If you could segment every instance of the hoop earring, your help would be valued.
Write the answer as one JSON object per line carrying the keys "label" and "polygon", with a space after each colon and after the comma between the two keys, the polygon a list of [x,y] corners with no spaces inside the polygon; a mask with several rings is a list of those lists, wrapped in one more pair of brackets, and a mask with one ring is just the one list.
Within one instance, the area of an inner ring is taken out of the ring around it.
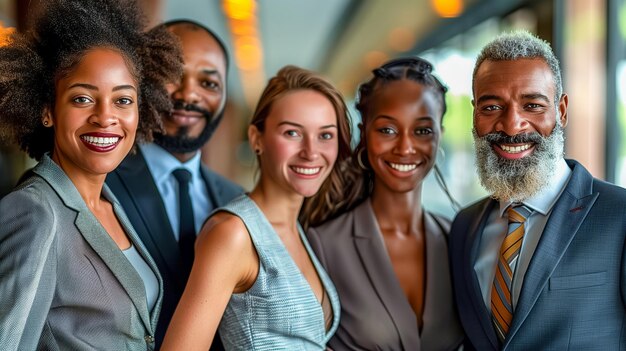
{"label": "hoop earring", "polygon": [[365,151],[365,148],[362,148],[358,151],[357,152],[356,157],[358,165],[364,170],[369,170],[369,167],[366,166],[364,161],[362,159],[363,152]]}

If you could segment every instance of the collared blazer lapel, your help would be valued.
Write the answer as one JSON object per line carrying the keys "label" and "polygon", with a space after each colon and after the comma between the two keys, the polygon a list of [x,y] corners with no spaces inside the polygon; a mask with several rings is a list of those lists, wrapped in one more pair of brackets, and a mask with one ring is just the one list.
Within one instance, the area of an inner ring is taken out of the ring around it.
{"label": "collared blazer lapel", "polygon": [[457,346],[462,342],[463,336],[462,328],[459,323],[453,297],[448,251],[447,236],[450,229],[448,223],[442,223],[440,219],[436,219],[433,214],[425,211],[424,215],[426,264],[425,269],[425,289],[422,331],[420,337],[422,347],[429,349],[442,349],[454,341],[458,342]]}
{"label": "collared blazer lapel", "polygon": [[[163,281],[156,264],[133,228],[122,207],[117,200],[106,184],[105,183],[103,190],[104,195],[112,204],[117,217],[132,243],[153,272],[157,278],[159,285],[159,293],[153,309],[149,314],[150,316],[151,333],[154,334],[159,316],[163,298]],[[142,279],[142,286],[145,288]]]}
{"label": "collared blazer lapel", "polygon": [[510,343],[530,312],[559,262],[599,195],[592,192],[592,176],[577,162],[569,161],[568,165],[573,168],[569,182],[553,208],[532,258],[525,276],[517,307],[514,314],[510,331],[505,341],[504,348]]}
{"label": "collared blazer lapel", "polygon": [[394,272],[380,230],[370,203],[369,199],[354,209],[356,219],[354,223],[354,244],[361,260],[376,292],[389,314],[400,336],[404,350],[415,350],[420,341],[416,317],[402,290]]}
{"label": "collared blazer lapel", "polygon": [[[136,229],[141,239],[154,255],[159,253],[160,257],[154,257],[155,260],[164,261],[168,269],[175,278],[180,270],[180,252],[164,205],[158,189],[148,168],[143,155],[138,148],[136,153],[127,157],[114,172],[116,173],[114,180],[120,183],[129,194],[128,198],[119,201],[131,202],[141,223],[145,226],[145,230]],[[131,203],[125,203],[124,207],[129,217],[133,217],[129,212]]]}
{"label": "collared blazer lapel", "polygon": [[[137,309],[142,320],[147,330],[154,332],[153,324],[147,306],[146,296],[143,281],[137,272],[97,219],[87,207],[75,186],[62,170],[48,157],[44,156],[39,164],[33,171],[39,175],[48,182],[57,193],[67,207],[76,211],[75,225],[82,236],[108,267],[123,287]],[[154,273],[158,276],[158,271]]]}
{"label": "collared blazer lapel", "polygon": [[486,308],[478,278],[474,269],[474,265],[478,257],[481,237],[486,225],[490,214],[497,205],[497,201],[487,198],[481,205],[474,218],[476,218],[468,232],[468,236],[465,240],[465,247],[463,253],[464,271],[462,276],[466,279],[465,284],[469,292],[472,302],[471,304],[474,310],[476,316],[485,334],[492,346],[494,350],[499,349],[499,342],[493,326],[489,310]]}

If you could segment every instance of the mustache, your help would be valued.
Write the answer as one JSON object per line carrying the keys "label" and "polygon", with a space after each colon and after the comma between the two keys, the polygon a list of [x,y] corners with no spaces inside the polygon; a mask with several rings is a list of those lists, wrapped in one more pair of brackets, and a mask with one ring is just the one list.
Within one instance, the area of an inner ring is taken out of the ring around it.
{"label": "mustache", "polygon": [[212,116],[212,113],[206,109],[202,108],[195,104],[189,103],[185,103],[184,101],[180,100],[176,100],[174,101],[173,102],[173,110],[180,110],[198,112],[202,114],[205,118],[210,120]]}
{"label": "mustache", "polygon": [[530,143],[541,144],[545,138],[540,134],[536,132],[528,133],[522,133],[511,136],[503,132],[495,132],[484,135],[482,139],[492,144],[521,144]]}

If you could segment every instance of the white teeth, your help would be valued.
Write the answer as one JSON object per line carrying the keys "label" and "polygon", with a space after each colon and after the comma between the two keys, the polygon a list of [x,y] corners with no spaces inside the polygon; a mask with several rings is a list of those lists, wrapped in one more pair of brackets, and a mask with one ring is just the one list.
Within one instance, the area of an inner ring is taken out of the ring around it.
{"label": "white teeth", "polygon": [[312,168],[292,167],[292,170],[294,170],[294,172],[305,175],[313,175],[319,173],[319,172],[321,168],[322,167]]}
{"label": "white teeth", "polygon": [[118,142],[120,138],[118,137],[99,137],[87,136],[83,135],[85,136],[81,136],[81,139],[91,144],[102,147],[110,146],[117,143]]}
{"label": "white teeth", "polygon": [[509,153],[519,153],[528,149],[533,145],[529,144],[523,144],[525,145],[518,146],[514,146],[500,145],[501,149],[506,152]]}
{"label": "white teeth", "polygon": [[415,164],[401,164],[393,163],[389,162],[389,165],[394,169],[401,172],[408,172],[413,170],[418,166]]}

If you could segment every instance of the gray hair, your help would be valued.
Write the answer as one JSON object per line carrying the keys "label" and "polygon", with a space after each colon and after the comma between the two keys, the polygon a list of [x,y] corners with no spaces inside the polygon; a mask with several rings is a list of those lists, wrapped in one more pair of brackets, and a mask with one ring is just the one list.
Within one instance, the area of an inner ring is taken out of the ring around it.
{"label": "gray hair", "polygon": [[496,61],[506,61],[530,58],[530,59],[537,58],[544,60],[550,68],[555,81],[555,105],[558,105],[562,92],[562,84],[561,73],[558,60],[555,56],[549,43],[524,30],[520,30],[500,35],[485,46],[481,51],[477,58],[472,77],[474,84],[477,71],[479,67],[485,60]]}

